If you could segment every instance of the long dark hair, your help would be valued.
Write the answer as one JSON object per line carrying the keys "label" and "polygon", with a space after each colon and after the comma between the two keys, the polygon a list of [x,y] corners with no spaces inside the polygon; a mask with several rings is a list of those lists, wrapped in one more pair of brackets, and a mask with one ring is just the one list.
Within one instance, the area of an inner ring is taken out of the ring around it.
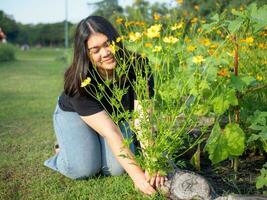
{"label": "long dark hair", "polygon": [[[70,66],[66,71],[64,75],[64,92],[70,96],[72,96],[79,91],[80,94],[84,94],[84,92],[80,86],[81,85],[81,81],[85,79],[88,73],[88,70],[93,69],[93,65],[90,60],[88,56],[88,52],[87,41],[91,34],[95,32],[101,33],[107,36],[109,41],[114,41],[114,43],[119,36],[117,31],[109,21],[104,18],[100,16],[89,16],[78,23],[75,34],[74,41],[74,53],[72,62]],[[121,57],[123,49],[123,43],[119,42],[115,44],[121,49],[116,54]]]}

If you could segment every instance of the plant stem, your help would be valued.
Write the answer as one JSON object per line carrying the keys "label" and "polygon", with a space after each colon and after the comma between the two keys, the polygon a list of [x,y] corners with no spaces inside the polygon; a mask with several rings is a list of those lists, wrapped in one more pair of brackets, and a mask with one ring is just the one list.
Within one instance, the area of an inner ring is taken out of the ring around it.
{"label": "plant stem", "polygon": [[[239,59],[238,50],[238,46],[236,34],[233,38],[234,43],[235,47],[234,52],[235,53],[234,56],[234,72],[235,76],[238,76]],[[238,125],[240,118],[240,110],[239,103],[240,99],[238,91],[236,92],[236,96],[238,100],[238,105],[234,108],[235,116],[235,123],[237,123]],[[234,160],[234,172],[237,172],[238,171],[238,167],[239,163],[238,157],[235,157]],[[235,174],[235,179],[237,178]]]}

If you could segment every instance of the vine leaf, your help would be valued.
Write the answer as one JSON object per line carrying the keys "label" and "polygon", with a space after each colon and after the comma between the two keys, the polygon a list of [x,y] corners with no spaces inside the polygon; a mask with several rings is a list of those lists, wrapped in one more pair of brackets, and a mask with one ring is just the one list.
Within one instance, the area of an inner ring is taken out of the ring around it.
{"label": "vine leaf", "polygon": [[208,151],[209,155],[209,158],[212,162],[214,164],[218,163],[226,159],[230,156],[240,156],[244,152],[245,144],[245,135],[243,131],[239,126],[239,125],[234,123],[232,124],[228,124],[223,131],[222,129],[221,129],[218,122],[214,125],[214,126],[209,138],[205,147],[205,151]]}

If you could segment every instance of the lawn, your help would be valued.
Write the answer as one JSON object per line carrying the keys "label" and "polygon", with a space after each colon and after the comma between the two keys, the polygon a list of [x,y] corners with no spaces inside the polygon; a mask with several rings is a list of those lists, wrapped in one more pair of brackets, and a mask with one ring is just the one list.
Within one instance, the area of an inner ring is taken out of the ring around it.
{"label": "lawn", "polygon": [[[126,174],[119,177],[107,177],[99,176],[88,180],[78,181],[71,180],[43,166],[43,162],[53,154],[53,145],[55,141],[52,124],[52,114],[56,103],[57,97],[61,92],[63,84],[63,74],[67,65],[62,56],[65,52],[61,49],[32,49],[29,51],[18,51],[16,55],[16,61],[0,63],[0,169],[0,199],[6,200],[11,199],[86,199],[94,200],[105,199],[147,199],[136,191],[131,180]],[[162,197],[156,197],[153,199],[162,199]]]}

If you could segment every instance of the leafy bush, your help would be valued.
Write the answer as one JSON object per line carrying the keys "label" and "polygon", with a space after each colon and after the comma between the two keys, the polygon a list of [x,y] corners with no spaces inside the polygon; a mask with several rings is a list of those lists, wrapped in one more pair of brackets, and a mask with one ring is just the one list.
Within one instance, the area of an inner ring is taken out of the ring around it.
{"label": "leafy bush", "polygon": [[13,45],[9,44],[0,44],[0,62],[5,61],[10,61],[15,60],[15,49]]}

